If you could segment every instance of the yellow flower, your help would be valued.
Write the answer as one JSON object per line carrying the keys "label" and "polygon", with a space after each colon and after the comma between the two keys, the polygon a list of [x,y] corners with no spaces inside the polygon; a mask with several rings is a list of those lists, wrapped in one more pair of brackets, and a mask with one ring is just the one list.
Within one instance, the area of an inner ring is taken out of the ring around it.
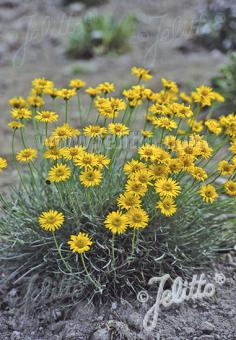
{"label": "yellow flower", "polygon": [[170,159],[168,162],[168,168],[171,174],[172,173],[180,173],[182,169],[183,165],[180,159]]}
{"label": "yellow flower", "polygon": [[96,154],[95,157],[97,162],[97,166],[98,168],[102,168],[103,166],[107,168],[108,168],[109,165],[111,161],[109,158],[102,154]]}
{"label": "yellow flower", "polygon": [[232,142],[231,141],[231,145],[229,149],[233,154],[236,154],[236,140]]}
{"label": "yellow flower", "polygon": [[86,82],[80,79],[74,79],[70,81],[69,86],[77,90],[81,89],[82,88],[86,85]]}
{"label": "yellow flower", "polygon": [[176,82],[163,78],[161,80],[163,85],[165,89],[166,90],[170,92],[170,93],[174,93],[174,94],[178,92],[178,87],[176,83]]}
{"label": "yellow flower", "polygon": [[171,216],[176,213],[177,210],[175,201],[170,197],[165,197],[165,198],[157,203],[156,207],[159,208],[162,214],[168,217]]}
{"label": "yellow flower", "polygon": [[129,210],[131,208],[138,207],[141,205],[141,201],[139,197],[132,192],[125,192],[125,193],[120,195],[117,200],[118,206],[123,209]]}
{"label": "yellow flower", "polygon": [[121,137],[125,135],[129,135],[130,131],[128,127],[123,124],[119,123],[111,123],[108,125],[108,129],[110,133],[119,137]]}
{"label": "yellow flower", "polygon": [[186,106],[183,104],[176,103],[172,104],[171,108],[176,117],[183,119],[185,118],[189,118],[194,115],[193,114],[193,113],[190,107],[191,106]]}
{"label": "yellow flower", "polygon": [[191,93],[192,99],[193,97],[194,102],[199,103],[202,107],[209,106],[210,106],[212,102],[215,98],[213,91],[213,89],[204,85],[199,86],[201,87],[196,88],[196,90],[195,91]]}
{"label": "yellow flower", "polygon": [[126,215],[127,217],[129,226],[135,229],[138,229],[147,227],[149,219],[149,217],[148,215],[142,208],[138,207],[134,207],[129,210]]}
{"label": "yellow flower", "polygon": [[166,145],[170,150],[174,152],[175,151],[177,150],[179,143],[179,141],[176,136],[173,136],[169,135],[164,138],[164,145]]}
{"label": "yellow flower", "polygon": [[81,254],[85,252],[89,251],[93,243],[91,238],[88,234],[80,232],[78,235],[72,235],[70,236],[70,240],[67,242],[70,247],[70,250],[73,252],[79,253]]}
{"label": "yellow flower", "polygon": [[18,152],[16,156],[17,161],[22,162],[29,162],[33,160],[33,159],[37,157],[37,150],[32,148],[28,148],[24,149]]}
{"label": "yellow flower", "polygon": [[163,117],[159,118],[156,118],[156,119],[152,121],[152,124],[156,127],[160,127],[170,131],[177,128],[177,125],[175,121],[171,119],[170,119],[167,117]]}
{"label": "yellow flower", "polygon": [[101,171],[100,170],[90,169],[91,170],[86,170],[82,172],[81,173],[79,177],[80,178],[80,182],[86,187],[97,186],[101,183],[102,175]]}
{"label": "yellow flower", "polygon": [[233,165],[229,163],[225,160],[223,160],[219,162],[218,165],[217,169],[221,174],[221,175],[225,176],[223,175],[231,175],[234,171],[234,165]]}
{"label": "yellow flower", "polygon": [[142,137],[143,136],[147,138],[152,138],[153,136],[153,132],[149,130],[141,130]]}
{"label": "yellow flower", "polygon": [[155,189],[158,194],[162,197],[165,196],[170,197],[174,197],[178,196],[181,190],[179,183],[171,178],[161,178],[157,180],[155,184]]}
{"label": "yellow flower", "polygon": [[138,152],[140,156],[140,158],[146,160],[146,161],[149,160],[154,157],[157,152],[156,146],[151,144],[145,144],[141,146],[138,150]]}
{"label": "yellow flower", "polygon": [[101,83],[98,87],[98,89],[99,91],[104,93],[105,94],[115,91],[115,87],[113,83],[105,82],[103,83]]}
{"label": "yellow flower", "polygon": [[227,181],[224,185],[225,191],[228,195],[232,196],[236,196],[236,182],[231,180]]}
{"label": "yellow flower", "polygon": [[36,94],[40,95],[44,93],[46,89],[51,88],[54,86],[54,83],[51,81],[44,78],[37,78],[32,81],[33,90]]}
{"label": "yellow flower", "polygon": [[31,119],[32,117],[32,113],[29,109],[25,108],[16,108],[11,111],[11,113],[12,117],[16,119]]}
{"label": "yellow flower", "polygon": [[137,181],[133,180],[128,180],[127,184],[126,184],[125,188],[127,192],[130,192],[140,197],[144,196],[148,189],[147,185]]}
{"label": "yellow flower", "polygon": [[18,129],[24,127],[24,124],[20,123],[22,122],[15,121],[11,121],[13,122],[8,123],[8,126],[12,128],[13,129]]}
{"label": "yellow flower", "polygon": [[60,138],[55,136],[50,136],[50,137],[45,139],[44,141],[44,145],[47,147],[51,148],[55,148],[60,142]]}
{"label": "yellow flower", "polygon": [[86,89],[85,92],[91,96],[91,98],[94,98],[95,97],[101,92],[99,88],[94,88],[90,87]]}
{"label": "yellow flower", "polygon": [[55,210],[51,210],[44,212],[39,216],[38,221],[40,225],[42,228],[43,229],[47,231],[54,232],[62,226],[64,222],[64,216],[62,213]]}
{"label": "yellow flower", "polygon": [[205,170],[200,167],[193,167],[190,171],[191,175],[197,180],[203,181],[207,179],[208,177],[208,176]]}
{"label": "yellow flower", "polygon": [[42,112],[37,112],[37,116],[36,114],[35,119],[37,119],[39,121],[46,123],[50,123],[58,120],[58,114],[54,113],[56,112],[48,111],[40,111]]}
{"label": "yellow flower", "polygon": [[150,71],[151,70],[140,67],[132,67],[131,72],[133,74],[138,78],[144,81],[148,80],[152,78],[152,74],[151,76]]}
{"label": "yellow flower", "polygon": [[13,98],[9,100],[9,105],[13,107],[14,108],[25,108],[27,105],[27,101],[22,97],[13,97]]}
{"label": "yellow flower", "polygon": [[79,146],[77,145],[73,147],[65,147],[61,149],[61,153],[64,159],[67,160],[75,160],[78,156],[82,155],[85,151],[85,148],[83,146]]}
{"label": "yellow flower", "polygon": [[58,97],[59,97],[65,100],[66,101],[67,101],[71,98],[76,95],[76,93],[75,89],[64,89],[66,88],[58,90]]}
{"label": "yellow flower", "polygon": [[86,127],[83,130],[84,135],[93,138],[100,137],[104,137],[107,133],[107,129],[98,125],[90,125]]}
{"label": "yellow flower", "polygon": [[155,180],[161,177],[167,177],[170,172],[170,170],[169,165],[163,164],[153,164],[149,166],[149,167],[151,174],[151,178]]}
{"label": "yellow flower", "polygon": [[58,164],[54,166],[49,170],[48,179],[49,181],[54,182],[62,182],[66,181],[70,178],[71,174],[71,170],[68,165],[62,164]]}
{"label": "yellow flower", "polygon": [[52,99],[54,99],[58,97],[59,95],[59,89],[55,88],[49,88],[45,89],[44,93],[48,94]]}
{"label": "yellow flower", "polygon": [[131,176],[130,177],[131,180],[139,182],[143,184],[152,185],[151,182],[152,173],[151,172],[149,169],[143,169],[145,170],[141,170],[137,171]]}
{"label": "yellow flower", "polygon": [[146,168],[145,164],[139,161],[132,159],[132,160],[126,163],[125,162],[124,169],[125,174],[129,176],[134,173],[140,170],[146,169]]}
{"label": "yellow flower", "polygon": [[7,163],[6,159],[5,159],[1,157],[0,158],[0,172],[1,174],[2,170],[6,168],[8,164]]}
{"label": "yellow flower", "polygon": [[65,123],[65,124],[56,128],[52,133],[52,137],[56,137],[62,140],[78,136],[80,134],[79,130],[72,128],[69,124]]}
{"label": "yellow flower", "polygon": [[51,148],[44,153],[44,158],[48,159],[57,160],[61,158],[62,158],[62,154],[61,149],[59,149],[55,147],[56,148]]}
{"label": "yellow flower", "polygon": [[36,108],[37,106],[38,108],[44,105],[45,103],[41,97],[39,96],[31,95],[33,96],[29,96],[27,100],[27,103],[31,106]]}
{"label": "yellow flower", "polygon": [[79,168],[84,168],[86,170],[92,169],[92,168],[97,166],[98,165],[96,157],[93,153],[85,152],[82,153],[74,159],[74,161],[75,165],[81,167]]}
{"label": "yellow flower", "polygon": [[220,124],[217,120],[213,119],[210,119],[206,121],[205,124],[207,126],[208,130],[214,134],[219,135],[222,131],[222,126],[221,128]]}
{"label": "yellow flower", "polygon": [[105,225],[107,229],[108,229],[114,234],[122,234],[126,231],[128,224],[127,216],[119,211],[116,211],[109,213],[104,222]]}
{"label": "yellow flower", "polygon": [[190,127],[192,131],[197,133],[201,132],[204,128],[203,123],[202,121],[190,120],[189,119],[189,123],[188,121]]}
{"label": "yellow flower", "polygon": [[206,185],[203,185],[199,191],[198,192],[202,198],[204,202],[209,203],[213,203],[214,201],[218,196],[218,195],[214,186],[210,184]]}
{"label": "yellow flower", "polygon": [[192,98],[185,93],[186,92],[181,92],[179,95],[181,99],[185,102],[190,103],[192,102]]}

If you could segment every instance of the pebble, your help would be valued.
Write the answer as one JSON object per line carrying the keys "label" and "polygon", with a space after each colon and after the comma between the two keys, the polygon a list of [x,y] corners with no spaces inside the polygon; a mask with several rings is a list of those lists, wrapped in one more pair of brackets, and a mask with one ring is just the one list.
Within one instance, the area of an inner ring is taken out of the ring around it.
{"label": "pebble", "polygon": [[99,329],[93,333],[90,339],[93,340],[110,340],[110,336],[109,331],[105,328],[101,328],[103,329]]}
{"label": "pebble", "polygon": [[126,321],[128,325],[137,330],[141,330],[142,329],[143,321],[143,320],[140,314],[136,312],[131,312],[133,313],[128,314],[126,318]]}
{"label": "pebble", "polygon": [[201,330],[204,332],[202,333],[208,334],[212,333],[215,329],[215,326],[211,323],[207,321],[205,322],[201,325]]}

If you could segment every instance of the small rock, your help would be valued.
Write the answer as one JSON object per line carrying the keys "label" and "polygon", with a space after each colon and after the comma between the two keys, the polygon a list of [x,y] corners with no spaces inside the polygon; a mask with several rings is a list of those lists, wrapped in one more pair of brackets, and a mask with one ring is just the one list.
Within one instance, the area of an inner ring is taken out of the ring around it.
{"label": "small rock", "polygon": [[78,3],[73,3],[69,5],[68,10],[70,15],[73,16],[77,16],[81,14],[84,10],[85,9],[85,5],[83,3],[77,2]]}
{"label": "small rock", "polygon": [[191,327],[185,327],[184,330],[188,336],[189,335],[190,335],[194,333],[195,331],[195,329]]}
{"label": "small rock", "polygon": [[137,330],[141,330],[142,329],[143,321],[142,317],[137,312],[133,312],[129,314],[128,314],[126,318],[126,321],[128,325]]}
{"label": "small rock", "polygon": [[13,331],[11,335],[11,338],[9,339],[14,340],[20,340],[21,338],[21,333],[18,331]]}
{"label": "small rock", "polygon": [[101,329],[100,329],[94,332],[91,337],[90,339],[93,340],[110,340],[110,336],[109,331],[105,328]]}
{"label": "small rock", "polygon": [[211,323],[207,321],[203,323],[201,327],[201,330],[204,332],[202,333],[208,334],[212,333],[215,329],[215,326]]}

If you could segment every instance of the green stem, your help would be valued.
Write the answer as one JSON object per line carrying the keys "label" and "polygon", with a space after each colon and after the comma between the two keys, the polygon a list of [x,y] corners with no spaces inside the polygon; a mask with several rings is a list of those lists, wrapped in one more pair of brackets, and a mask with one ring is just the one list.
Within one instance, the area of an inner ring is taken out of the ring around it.
{"label": "green stem", "polygon": [[68,100],[65,100],[65,123],[69,122],[68,121]]}
{"label": "green stem", "polygon": [[56,240],[55,232],[52,232],[53,237],[55,245],[56,245],[57,250],[60,257],[60,258],[68,271],[71,272],[71,268],[68,263],[67,263],[62,255],[60,247],[58,245],[57,238]]}
{"label": "green stem", "polygon": [[84,260],[84,256],[81,252],[81,260],[84,268],[87,275],[87,276],[91,282],[100,292],[101,294],[102,290],[102,289],[100,285],[94,280],[93,279],[91,276],[91,275],[88,271],[87,267]]}
{"label": "green stem", "polygon": [[112,239],[112,266],[114,269],[115,263],[115,235],[113,232]]}
{"label": "green stem", "polygon": [[14,146],[15,138],[16,130],[14,130],[12,140],[12,153],[13,163],[15,164],[16,168],[17,171],[22,185],[26,192],[28,193],[28,192],[27,188],[26,188],[18,166],[17,163],[15,153]]}

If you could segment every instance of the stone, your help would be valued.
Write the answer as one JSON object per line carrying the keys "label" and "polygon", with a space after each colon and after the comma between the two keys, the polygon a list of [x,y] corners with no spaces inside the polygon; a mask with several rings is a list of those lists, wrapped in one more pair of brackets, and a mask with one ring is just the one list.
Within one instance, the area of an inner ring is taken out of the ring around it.
{"label": "stone", "polygon": [[105,328],[101,328],[103,329],[99,329],[93,333],[90,339],[93,340],[110,340],[110,336],[109,331]]}
{"label": "stone", "polygon": [[204,332],[202,333],[208,334],[212,333],[215,329],[215,326],[211,323],[207,321],[205,322],[201,325],[201,330]]}
{"label": "stone", "polygon": [[135,312],[132,312],[128,314],[126,318],[126,321],[129,326],[137,330],[141,330],[142,329],[143,321],[143,320],[139,313]]}
{"label": "stone", "polygon": [[81,14],[84,10],[85,9],[85,5],[83,3],[77,2],[78,3],[73,3],[69,5],[68,10],[69,14],[72,16],[76,16],[81,15]]}

